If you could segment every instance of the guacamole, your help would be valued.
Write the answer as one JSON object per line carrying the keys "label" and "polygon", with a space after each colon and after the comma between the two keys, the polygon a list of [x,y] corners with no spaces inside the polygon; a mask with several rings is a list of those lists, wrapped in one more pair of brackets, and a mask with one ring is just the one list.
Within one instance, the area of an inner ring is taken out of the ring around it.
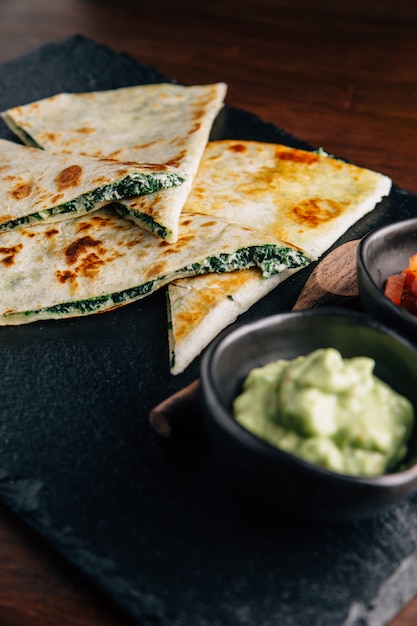
{"label": "guacamole", "polygon": [[255,435],[282,449],[333,471],[351,475],[377,475],[385,473],[395,467],[406,456],[407,444],[415,419],[413,406],[409,400],[395,391],[373,374],[375,361],[363,356],[344,359],[337,350],[330,348],[317,350],[306,356],[301,356],[289,361],[279,360],[252,370],[244,381],[243,392],[235,399],[233,409],[236,420]]}

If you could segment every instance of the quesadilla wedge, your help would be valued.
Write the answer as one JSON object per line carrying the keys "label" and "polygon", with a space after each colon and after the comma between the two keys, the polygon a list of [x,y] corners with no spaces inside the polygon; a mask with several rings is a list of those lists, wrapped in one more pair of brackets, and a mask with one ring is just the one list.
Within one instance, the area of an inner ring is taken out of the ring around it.
{"label": "quesadilla wedge", "polygon": [[[196,210],[240,224],[255,227],[271,236],[281,238],[301,248],[314,259],[320,256],[353,224],[371,210],[390,190],[391,180],[384,175],[352,165],[319,153],[300,150],[281,145],[247,141],[224,140],[207,143],[193,186],[182,214]],[[297,269],[293,269],[266,280],[256,271],[250,270],[223,276],[215,275],[175,280],[168,288],[167,294],[169,326],[170,364],[172,374],[179,374],[193,361],[216,335]]]}
{"label": "quesadilla wedge", "polygon": [[207,143],[190,195],[184,210],[192,213],[196,211],[213,215],[219,215],[232,222],[254,227],[282,240],[290,242],[314,257],[319,257],[352,225],[375,207],[380,200],[389,193],[392,181],[382,174],[347,163],[322,153],[305,151],[282,145],[250,141],[222,140]]}
{"label": "quesadilla wedge", "polygon": [[180,216],[180,236],[175,244],[169,244],[126,220],[108,206],[93,213],[53,224],[25,227],[0,234],[0,325],[22,324],[39,320],[72,317],[110,310],[144,297],[175,278],[211,272],[225,272],[257,265],[266,277],[290,267],[307,266],[311,260],[301,251],[283,242],[279,242],[257,231],[229,223],[219,218],[199,214]]}
{"label": "quesadilla wedge", "polygon": [[135,86],[106,91],[86,93],[63,93],[32,103],[10,109],[2,113],[3,120],[26,144],[51,150],[90,155],[99,158],[110,158],[128,162],[157,163],[179,168],[188,175],[184,184],[162,193],[157,192],[150,197],[134,197],[119,204],[119,210],[129,219],[170,242],[176,241],[178,234],[178,219],[187,197],[214,120],[222,106],[227,88],[224,83],[190,86],[164,83]]}
{"label": "quesadilla wedge", "polygon": [[127,197],[153,193],[174,185],[180,185],[186,180],[186,175],[176,168],[163,165],[157,165],[126,163],[77,155],[50,152],[0,139],[0,232],[6,230],[33,223],[43,222],[50,223],[93,211],[107,204]]}
{"label": "quesadilla wedge", "polygon": [[268,278],[262,278],[258,269],[251,268],[240,271],[229,272],[224,274],[208,274],[175,280],[168,285],[167,297],[168,333],[171,374],[176,375],[181,373],[220,332],[234,321],[254,304],[300,268],[287,269]]}

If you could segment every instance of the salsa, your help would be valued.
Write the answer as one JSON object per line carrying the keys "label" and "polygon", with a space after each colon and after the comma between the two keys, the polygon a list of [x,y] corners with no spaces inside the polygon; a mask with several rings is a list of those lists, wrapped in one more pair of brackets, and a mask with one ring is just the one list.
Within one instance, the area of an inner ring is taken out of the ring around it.
{"label": "salsa", "polygon": [[409,258],[409,265],[402,272],[390,275],[387,279],[384,286],[384,294],[396,305],[414,315],[417,315],[417,253]]}
{"label": "salsa", "polygon": [[242,393],[235,399],[233,409],[236,420],[254,434],[281,449],[336,472],[352,475],[379,475],[395,468],[406,455],[407,443],[413,427],[415,418],[413,406],[409,400],[395,391],[373,374],[375,361],[367,357],[355,357],[345,360],[337,350],[330,348],[316,350],[305,356],[301,356],[289,361],[278,360],[252,370],[244,381]]}

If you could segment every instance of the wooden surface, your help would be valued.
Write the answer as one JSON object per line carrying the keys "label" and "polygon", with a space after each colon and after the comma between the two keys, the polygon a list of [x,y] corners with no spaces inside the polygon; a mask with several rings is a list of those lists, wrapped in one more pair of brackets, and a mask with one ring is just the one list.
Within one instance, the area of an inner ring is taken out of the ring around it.
{"label": "wooden surface", "polygon": [[[390,175],[396,184],[417,194],[417,2],[412,0],[208,0],[202,3],[189,0],[147,2],[132,0],[0,0],[0,63],[28,53],[45,43],[79,33],[131,56],[186,84],[224,80],[229,86],[227,102],[250,111],[329,152]],[[0,626],[127,626],[131,623],[87,584],[0,505]],[[391,622],[389,626],[415,626],[417,622],[417,603],[415,599]]]}

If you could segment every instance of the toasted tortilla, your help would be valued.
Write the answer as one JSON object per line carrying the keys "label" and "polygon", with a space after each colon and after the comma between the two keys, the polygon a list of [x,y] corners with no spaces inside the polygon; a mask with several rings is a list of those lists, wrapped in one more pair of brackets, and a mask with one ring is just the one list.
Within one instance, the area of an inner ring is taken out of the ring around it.
{"label": "toasted tortilla", "polygon": [[290,242],[318,259],[346,230],[367,213],[390,191],[392,181],[385,175],[347,163],[322,153],[305,151],[278,144],[249,141],[221,140],[208,143],[201,160],[198,172],[184,210],[192,213],[197,211],[213,215],[219,215],[226,220],[253,227],[281,240]]}
{"label": "toasted tortilla", "polygon": [[[183,210],[184,214],[198,210],[213,216],[221,216],[232,223],[255,227],[271,236],[286,240],[303,249],[314,259],[322,255],[345,231],[374,207],[391,189],[391,180],[384,175],[352,165],[325,155],[296,149],[281,145],[246,141],[223,140],[209,143],[201,160],[191,193]],[[295,269],[264,280],[257,271],[249,270],[224,276],[216,275],[177,280],[168,286],[168,302],[170,361],[171,374],[179,374],[194,360],[215,336],[295,271]]]}
{"label": "toasted tortilla", "polygon": [[288,268],[308,265],[310,259],[296,248],[248,228],[229,223],[219,218],[198,214],[180,216],[180,234],[175,244],[169,244],[126,220],[110,207],[105,207],[93,213],[48,225],[25,227],[0,234],[0,325],[22,324],[39,320],[67,318],[107,311],[144,297],[176,278],[211,272],[225,272],[257,266],[266,277]]}
{"label": "toasted tortilla", "polygon": [[178,222],[180,213],[188,195],[214,120],[222,106],[227,88],[224,83],[183,87],[177,84],[164,83],[129,87],[106,91],[86,93],[63,93],[32,103],[10,109],[2,113],[3,120],[26,144],[50,150],[89,155],[98,158],[110,158],[128,162],[157,163],[179,168],[188,175],[183,185],[146,197],[135,197],[120,203],[120,210],[124,216],[170,242],[175,242],[178,236]]}
{"label": "toasted tortilla", "polygon": [[167,294],[169,353],[170,351],[170,370],[173,375],[180,374],[221,331],[236,320],[242,314],[300,268],[286,269],[266,279],[262,278],[257,267],[223,274],[208,274],[175,280],[168,285]]}
{"label": "toasted tortilla", "polygon": [[42,222],[49,223],[69,218],[96,210],[107,204],[127,197],[153,193],[176,185],[180,185],[186,180],[186,174],[175,168],[164,165],[133,164],[78,155],[50,152],[0,139],[0,232],[25,225]]}

